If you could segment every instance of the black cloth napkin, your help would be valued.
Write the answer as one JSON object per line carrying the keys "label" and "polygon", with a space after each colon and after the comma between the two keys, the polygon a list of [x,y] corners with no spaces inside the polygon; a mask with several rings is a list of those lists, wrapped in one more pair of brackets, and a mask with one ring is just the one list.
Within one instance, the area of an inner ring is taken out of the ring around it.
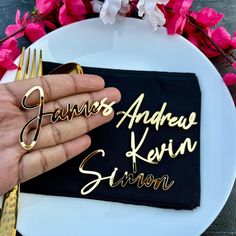
{"label": "black cloth napkin", "polygon": [[[115,127],[121,118],[121,115],[117,115],[111,122],[100,127],[90,133],[92,140],[92,145],[88,150],[59,167],[29,181],[21,185],[22,192],[62,196],[87,198],[150,206],[157,207],[180,209],[192,209],[200,205],[200,127],[201,95],[198,80],[195,74],[189,73],[176,73],[122,70],[83,67],[84,73],[101,75],[104,79],[107,87],[113,86],[118,88],[121,92],[122,96],[121,102],[114,107],[115,111],[126,111],[142,92],[146,94],[139,111],[149,110],[151,114],[161,109],[163,102],[167,102],[167,106],[164,114],[170,112],[176,116],[182,116],[189,117],[191,112],[196,112],[197,116],[197,125],[193,125],[190,129],[186,130],[176,127],[170,127],[166,124],[160,127],[158,131],[150,124],[146,125],[139,123],[135,124],[131,130],[127,128],[129,120],[126,120],[118,129]],[[191,138],[192,142],[197,141],[196,149],[192,152],[186,151],[184,155],[180,155],[173,159],[165,153],[162,159],[158,164],[150,164],[137,158],[137,172],[135,176],[142,172],[145,176],[151,174],[157,178],[167,174],[169,177],[169,182],[174,181],[173,185],[169,190],[165,191],[161,188],[155,190],[151,187],[147,188],[146,187],[138,188],[136,184],[128,184],[124,187],[118,186],[113,188],[109,186],[109,180],[102,180],[96,189],[87,195],[81,195],[81,189],[88,183],[97,178],[95,175],[87,175],[79,172],[79,166],[82,160],[89,154],[95,150],[104,148],[105,154],[103,158],[100,154],[93,157],[86,163],[85,169],[99,172],[103,177],[110,176],[115,167],[119,167],[115,179],[120,179],[123,175],[125,171],[132,173],[132,157],[126,157],[126,152],[131,150],[131,131],[135,131],[135,137],[136,143],[140,142],[146,127],[150,127],[147,136],[143,144],[138,151],[138,154],[146,158],[150,149],[160,148],[162,143],[168,143],[169,139],[173,139],[173,144],[175,151],[186,138]],[[44,63],[44,73],[46,74],[59,64],[50,62]]]}

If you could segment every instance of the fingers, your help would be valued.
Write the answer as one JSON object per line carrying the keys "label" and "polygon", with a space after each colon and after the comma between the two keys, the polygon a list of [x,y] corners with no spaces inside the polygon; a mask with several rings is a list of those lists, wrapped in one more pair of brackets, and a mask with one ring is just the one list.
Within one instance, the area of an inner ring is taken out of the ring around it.
{"label": "fingers", "polygon": [[28,153],[23,156],[19,165],[19,169],[20,173],[19,176],[20,182],[24,182],[45,172],[60,165],[70,159],[77,155],[78,155],[89,147],[91,143],[91,138],[87,135],[85,135],[65,143],[53,147],[42,149]]}
{"label": "fingers", "polygon": [[[44,113],[48,112],[52,112],[56,109],[58,108],[62,108],[66,109],[68,104],[81,106],[84,102],[88,101],[91,102],[100,101],[104,98],[106,97],[107,99],[107,103],[109,103],[113,101],[118,102],[119,102],[121,98],[121,94],[120,93],[117,89],[113,88],[105,88],[105,89],[98,91],[90,93],[84,93],[76,95],[65,97],[67,98],[62,98],[45,104],[44,107]],[[28,120],[38,115],[38,109],[32,109],[34,110],[30,110],[26,111],[27,115],[26,114],[27,120]],[[50,123],[50,116],[48,116],[43,119],[43,121],[42,125],[45,125]],[[35,127],[36,123],[31,127]]]}
{"label": "fingers", "polygon": [[[69,96],[74,95],[80,93],[97,91],[104,88],[104,81],[101,77],[94,75],[70,75],[63,74],[59,75],[49,75],[43,76],[39,78],[27,80],[18,81],[4,84],[5,87],[9,92],[15,99],[15,103],[19,106],[21,105],[21,101],[26,92],[33,87],[38,85],[42,87],[44,91],[45,95],[45,102],[53,101],[60,98]],[[39,95],[37,93],[33,93],[27,101],[30,104],[38,103],[39,99]]]}
{"label": "fingers", "polygon": [[[99,126],[100,126],[108,122],[113,118],[114,114],[115,113],[113,113],[106,117],[105,117],[100,114],[94,115],[90,117],[87,118],[83,116],[80,116],[73,119],[69,122],[68,121],[64,121],[53,124],[49,124],[45,126],[42,127],[40,135],[36,145],[33,150],[41,149],[42,148],[54,146],[68,141],[76,138],[83,135]],[[34,131],[32,131],[32,136],[34,135]]]}

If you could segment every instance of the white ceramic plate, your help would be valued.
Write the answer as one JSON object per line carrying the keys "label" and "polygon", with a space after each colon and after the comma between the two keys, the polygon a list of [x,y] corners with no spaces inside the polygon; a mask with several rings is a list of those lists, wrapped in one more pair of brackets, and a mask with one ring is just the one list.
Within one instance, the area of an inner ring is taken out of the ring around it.
{"label": "white ceramic plate", "polygon": [[[109,202],[102,201],[29,194],[21,194],[18,227],[23,236],[36,236],[73,235],[124,236],[133,234],[137,236],[176,235],[187,236],[200,234],[211,224],[223,207],[231,191],[236,174],[236,114],[232,100],[218,72],[205,56],[196,48],[183,38],[179,36],[167,36],[165,29],[160,29],[155,33],[140,20],[127,18],[125,21],[116,23],[112,25],[104,25],[97,19],[87,20],[64,27],[47,35],[35,43],[30,48],[43,49],[43,59],[45,60],[64,63],[74,61],[86,66],[128,69],[185,72],[195,72],[198,76],[202,93],[201,150],[201,206],[193,211],[179,211]],[[15,72],[8,72],[1,81],[5,82],[14,80]]]}

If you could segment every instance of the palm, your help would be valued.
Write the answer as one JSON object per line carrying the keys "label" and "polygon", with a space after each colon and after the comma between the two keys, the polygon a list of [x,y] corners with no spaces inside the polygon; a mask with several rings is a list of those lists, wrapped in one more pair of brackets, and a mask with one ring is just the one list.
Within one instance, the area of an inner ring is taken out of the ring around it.
{"label": "palm", "polygon": [[1,139],[0,146],[0,179],[6,181],[5,187],[2,191],[7,191],[10,187],[17,183],[20,177],[19,170],[19,165],[21,158],[25,153],[25,150],[20,147],[19,141],[19,136],[20,130],[26,120],[24,114],[15,103],[15,100],[12,94],[3,86],[0,86],[0,95],[1,93],[0,102],[1,106],[0,107],[0,141]]}
{"label": "palm", "polygon": [[[21,109],[20,102],[25,93],[31,88],[36,85],[42,86],[44,90],[51,92],[45,94],[46,98],[45,111],[52,111],[56,103],[65,106],[69,103],[76,104],[85,100],[92,100],[92,98],[98,101],[105,97],[113,101],[117,101],[121,98],[119,92],[115,89],[110,88],[104,89],[104,83],[102,79],[95,76],[82,75],[87,79],[82,79],[81,76],[57,75],[52,76],[47,76],[42,79],[37,79],[10,83],[5,85],[0,85],[0,178],[0,195],[8,191],[16,184],[27,180],[61,164],[71,158],[77,155],[86,149],[90,144],[90,138],[86,133],[90,130],[95,128],[111,120],[112,116],[108,117],[104,117],[99,114],[85,119],[82,117],[77,117],[67,124],[63,121],[53,124],[47,121],[44,122],[39,139],[32,152],[28,152],[22,148],[19,141],[20,132],[28,119],[33,115],[32,111],[25,111]],[[63,82],[58,84],[58,80]],[[32,97],[32,101],[36,98]]]}

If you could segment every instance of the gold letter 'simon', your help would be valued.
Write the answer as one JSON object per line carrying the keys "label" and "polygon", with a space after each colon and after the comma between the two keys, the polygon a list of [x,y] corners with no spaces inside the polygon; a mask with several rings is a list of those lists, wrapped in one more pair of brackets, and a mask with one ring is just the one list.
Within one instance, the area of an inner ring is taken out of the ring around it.
{"label": "gold letter 'simon'", "polygon": [[128,173],[128,171],[125,171],[123,175],[120,179],[116,180],[115,179],[118,169],[116,166],[114,169],[111,174],[111,175],[103,177],[100,173],[96,171],[86,170],[84,168],[85,165],[90,159],[98,154],[101,154],[103,158],[105,155],[105,151],[101,149],[100,149],[93,152],[86,157],[81,163],[79,167],[79,171],[84,174],[89,175],[91,175],[95,177],[95,179],[91,181],[87,184],[81,189],[81,193],[82,195],[86,195],[90,193],[96,189],[103,179],[104,180],[108,180],[109,182],[109,186],[112,187],[118,187],[116,186],[126,187],[127,184],[133,185],[134,183],[139,188],[145,187],[148,188],[152,187],[155,191],[159,188],[161,188],[165,191],[169,190],[172,186],[174,183],[174,181],[169,182],[169,177],[167,174],[163,175],[162,176],[157,178],[150,174],[149,173],[146,177],[143,172],[141,173],[136,176],[132,173]]}

